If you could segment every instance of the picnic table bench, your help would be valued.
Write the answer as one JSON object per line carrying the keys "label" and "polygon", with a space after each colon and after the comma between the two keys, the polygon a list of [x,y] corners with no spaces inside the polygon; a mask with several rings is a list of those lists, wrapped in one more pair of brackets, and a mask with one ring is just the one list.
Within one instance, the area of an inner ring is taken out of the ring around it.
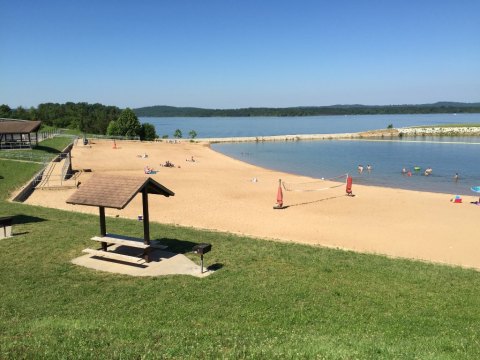
{"label": "picnic table bench", "polygon": [[[97,256],[125,261],[129,261],[137,263],[142,262],[150,262],[149,253],[151,248],[151,244],[145,244],[143,239],[121,235],[113,234],[107,234],[104,236],[95,236],[91,238],[91,240],[102,243],[102,250],[84,249],[83,252],[91,254]],[[126,255],[108,251],[108,247],[112,245],[117,245],[143,249],[143,258],[138,256]]]}

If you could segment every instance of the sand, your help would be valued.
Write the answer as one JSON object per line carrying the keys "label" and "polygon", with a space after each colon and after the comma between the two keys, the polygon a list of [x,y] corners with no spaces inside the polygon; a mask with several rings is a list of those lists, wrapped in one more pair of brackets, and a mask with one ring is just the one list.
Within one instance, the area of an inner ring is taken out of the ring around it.
{"label": "sand", "polygon": [[[354,197],[345,196],[345,187],[341,187],[317,192],[284,192],[284,204],[290,207],[282,210],[274,210],[279,178],[290,183],[309,182],[315,179],[260,168],[225,156],[210,149],[208,144],[187,142],[173,143],[146,143],[117,141],[117,149],[112,149],[112,141],[95,140],[91,147],[85,147],[79,143],[72,149],[72,164],[74,169],[81,170],[89,169],[93,172],[82,172],[77,180],[84,183],[93,173],[102,173],[146,176],[143,171],[146,164],[159,171],[149,176],[176,193],[170,198],[153,195],[149,196],[150,219],[155,222],[222,231],[280,241],[300,243],[435,262],[480,269],[480,241],[477,234],[480,215],[480,206],[470,204],[476,197],[464,197],[464,203],[456,204],[450,202],[451,194],[428,193],[387,188],[353,185]],[[64,202],[76,189],[59,190],[36,190],[28,200],[29,204],[81,212],[98,213],[98,208],[69,205]],[[138,196],[123,210],[107,209],[107,215],[134,218],[141,214],[141,200]],[[177,166],[173,168],[160,167],[167,159]],[[149,158],[137,157],[145,152]],[[193,155],[195,162],[188,161]],[[162,234],[151,234],[153,238]],[[252,182],[253,177],[259,181]]]}

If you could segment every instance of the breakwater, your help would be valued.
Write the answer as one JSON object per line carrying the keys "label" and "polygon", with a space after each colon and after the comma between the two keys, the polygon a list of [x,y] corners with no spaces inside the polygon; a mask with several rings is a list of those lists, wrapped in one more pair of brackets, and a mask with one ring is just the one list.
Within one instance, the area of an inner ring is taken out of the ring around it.
{"label": "breakwater", "polygon": [[432,136],[480,136],[480,126],[472,126],[452,127],[410,127],[398,129],[401,136],[421,136],[425,135]]}
{"label": "breakwater", "polygon": [[253,137],[237,137],[215,138],[207,138],[195,139],[194,141],[198,142],[217,143],[225,143],[258,142],[274,142],[276,141],[289,142],[307,140],[321,140],[344,139],[362,138],[361,133],[342,133],[340,134],[312,134],[290,135],[261,136]]}
{"label": "breakwater", "polygon": [[189,141],[213,143],[232,143],[255,142],[286,142],[312,140],[337,140],[373,138],[395,138],[421,136],[480,136],[480,127],[473,126],[471,127],[409,127],[394,129],[383,129],[360,132],[352,133],[318,134],[275,135],[271,136],[243,137],[207,138],[201,138],[192,140],[184,139],[180,141]]}

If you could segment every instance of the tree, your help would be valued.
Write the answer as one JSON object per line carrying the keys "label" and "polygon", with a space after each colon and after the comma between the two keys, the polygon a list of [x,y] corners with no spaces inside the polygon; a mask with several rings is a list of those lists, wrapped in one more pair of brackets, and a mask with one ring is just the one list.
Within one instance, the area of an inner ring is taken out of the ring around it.
{"label": "tree", "polygon": [[173,136],[176,138],[182,138],[183,134],[182,136],[182,131],[180,129],[176,129]]}
{"label": "tree", "polygon": [[0,106],[0,118],[10,118],[11,116],[12,109],[7,105],[5,104],[1,105]]}
{"label": "tree", "polygon": [[141,128],[141,125],[136,115],[130,108],[125,108],[127,109],[123,110],[118,118],[115,122],[115,125],[117,129],[118,135],[125,136],[133,137],[135,136],[139,136]]}
{"label": "tree", "polygon": [[149,123],[144,123],[141,125],[140,136],[141,140],[153,141],[154,140],[158,137],[156,133],[155,126]]}
{"label": "tree", "polygon": [[101,134],[105,134],[108,126],[111,121],[117,119],[121,113],[120,109],[114,106],[107,106],[99,104],[89,104],[84,102],[79,103],[68,102],[64,104],[50,103],[40,104],[34,114],[31,110],[30,112],[35,119],[40,120],[46,125],[61,127],[68,127],[74,129],[78,129],[83,132]]}
{"label": "tree", "polygon": [[106,132],[106,134],[112,136],[116,136],[120,135],[119,132],[116,122],[112,120],[108,125]]}
{"label": "tree", "polygon": [[197,136],[197,134],[195,130],[191,130],[189,133],[189,137],[192,139],[195,139]]}
{"label": "tree", "polygon": [[29,112],[26,109],[21,106],[20,106],[15,109],[12,117],[16,119],[30,120]]}
{"label": "tree", "polygon": [[29,113],[29,118],[32,120],[36,120],[37,118],[37,113],[36,108],[32,106],[28,111]]}

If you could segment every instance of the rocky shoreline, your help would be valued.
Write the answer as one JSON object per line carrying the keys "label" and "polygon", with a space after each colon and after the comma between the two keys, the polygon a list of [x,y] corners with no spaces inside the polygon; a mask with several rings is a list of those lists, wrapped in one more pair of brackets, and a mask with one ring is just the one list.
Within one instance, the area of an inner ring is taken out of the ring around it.
{"label": "rocky shoreline", "polygon": [[399,136],[462,136],[480,136],[480,126],[456,127],[434,127],[411,127],[398,129],[399,131]]}

